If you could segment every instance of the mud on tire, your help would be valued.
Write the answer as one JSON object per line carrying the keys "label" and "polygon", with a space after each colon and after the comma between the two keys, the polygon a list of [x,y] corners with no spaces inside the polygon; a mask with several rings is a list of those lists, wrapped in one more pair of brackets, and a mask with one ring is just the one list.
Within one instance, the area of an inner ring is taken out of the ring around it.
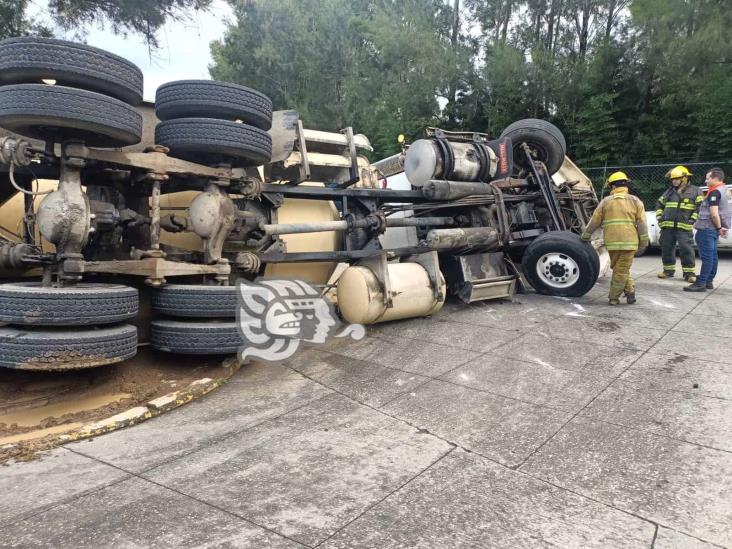
{"label": "mud on tire", "polygon": [[134,106],[142,103],[143,91],[143,74],[137,66],[123,58],[100,49],[85,45],[56,39],[32,37],[22,37],[0,41],[0,84],[39,83],[43,80],[55,80],[58,85],[83,89],[100,93],[116,98]]}
{"label": "mud on tire", "polygon": [[241,121],[266,131],[270,129],[272,124],[272,102],[266,95],[247,87],[231,83],[203,80],[183,80],[164,84],[157,89],[155,107],[158,118],[162,121],[181,118],[209,118],[233,121]]}
{"label": "mud on tire", "polygon": [[87,368],[120,362],[135,356],[137,348],[137,330],[134,326],[122,324],[102,328],[81,330],[45,328],[0,327],[0,367],[29,370],[55,371]]}
{"label": "mud on tire", "polygon": [[43,288],[40,282],[17,282],[0,285],[0,321],[17,325],[38,326],[78,326],[110,324],[130,319],[137,315],[139,308],[138,289],[114,284],[81,283],[71,287],[55,288]]}
{"label": "mud on tire", "polygon": [[151,346],[155,349],[167,352],[179,354],[214,355],[233,354],[237,352],[243,341],[236,321],[213,321],[205,322],[166,320],[156,320],[151,323]]}

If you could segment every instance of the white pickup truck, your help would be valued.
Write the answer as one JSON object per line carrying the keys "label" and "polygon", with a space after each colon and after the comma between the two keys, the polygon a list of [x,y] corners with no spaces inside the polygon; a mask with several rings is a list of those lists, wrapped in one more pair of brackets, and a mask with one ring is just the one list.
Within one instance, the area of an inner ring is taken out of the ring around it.
{"label": "white pickup truck", "polygon": [[[649,233],[649,241],[651,247],[659,247],[660,228],[654,211],[646,211],[646,216]],[[732,237],[719,239],[718,247],[722,249],[732,249]],[[726,190],[728,198],[732,203],[732,184],[730,185],[726,185]],[[701,187],[702,192],[706,192],[707,187]]]}

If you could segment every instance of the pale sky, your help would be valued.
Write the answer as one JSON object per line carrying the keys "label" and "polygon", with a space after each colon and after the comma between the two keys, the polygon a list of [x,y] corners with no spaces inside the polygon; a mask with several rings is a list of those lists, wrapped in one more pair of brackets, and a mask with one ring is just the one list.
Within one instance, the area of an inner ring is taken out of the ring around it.
{"label": "pale sky", "polygon": [[[142,38],[135,35],[130,35],[126,37],[114,35],[110,30],[101,28],[89,28],[84,40],[87,44],[104,49],[121,56],[133,62],[143,71],[145,79],[144,99],[154,101],[155,91],[159,85],[172,80],[191,79],[210,79],[208,68],[211,61],[209,43],[223,36],[227,23],[233,22],[233,15],[230,7],[222,0],[214,0],[210,11],[192,14],[190,21],[170,23],[160,30],[158,35],[160,46],[158,50],[150,51]],[[35,14],[44,14],[46,3],[42,0],[34,0],[31,9]],[[73,39],[73,32],[66,36],[58,29],[57,34],[59,38]]]}

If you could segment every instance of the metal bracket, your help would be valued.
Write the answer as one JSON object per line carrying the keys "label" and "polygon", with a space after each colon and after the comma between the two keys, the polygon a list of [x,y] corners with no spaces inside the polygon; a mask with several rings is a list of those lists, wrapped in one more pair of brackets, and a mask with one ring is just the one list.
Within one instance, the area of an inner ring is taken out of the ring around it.
{"label": "metal bracket", "polygon": [[360,179],[360,176],[358,162],[358,157],[355,144],[353,130],[349,125],[343,132],[346,136],[348,141],[348,151],[351,159],[350,178],[347,186],[357,183]]}
{"label": "metal bracket", "polygon": [[301,120],[298,118],[296,130],[299,151],[301,154],[301,161],[299,169],[299,179],[291,183],[298,185],[303,182],[311,180],[311,172],[309,163],[306,143],[303,124]]}
{"label": "metal bracket", "polygon": [[[535,161],[531,154],[531,150],[525,142],[521,145],[532,173],[543,194],[553,221],[557,230],[565,230],[567,229],[551,179],[548,175],[545,165],[539,161]],[[536,167],[538,163],[540,167]]]}
{"label": "metal bracket", "polygon": [[446,297],[442,291],[442,276],[439,265],[439,259],[436,251],[432,251],[425,253],[407,257],[402,259],[402,262],[412,262],[421,265],[427,273],[433,290],[433,294],[436,300],[441,301]]}
{"label": "metal bracket", "polygon": [[387,253],[382,253],[377,256],[366,258],[358,262],[357,265],[367,267],[374,273],[382,288],[384,297],[384,302],[387,308],[393,308],[393,302],[390,280],[388,270]]}

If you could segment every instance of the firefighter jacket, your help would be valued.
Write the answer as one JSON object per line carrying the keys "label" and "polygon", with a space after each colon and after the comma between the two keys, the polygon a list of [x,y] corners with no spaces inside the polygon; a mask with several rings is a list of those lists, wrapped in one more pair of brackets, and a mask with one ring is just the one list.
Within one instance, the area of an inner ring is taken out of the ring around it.
{"label": "firefighter jacket", "polygon": [[687,185],[682,188],[678,188],[671,187],[664,192],[658,200],[656,206],[656,215],[661,229],[678,229],[692,232],[693,226],[698,217],[698,210],[700,205],[704,198],[698,187],[691,185]]}
{"label": "firefighter jacket", "polygon": [[628,193],[627,187],[619,187],[612,190],[611,194],[603,199],[597,207],[590,221],[581,236],[583,240],[589,240],[593,232],[602,225],[604,232],[604,244],[608,250],[636,250],[640,247],[648,246],[648,232],[645,217],[645,210],[642,201],[637,197]]}

